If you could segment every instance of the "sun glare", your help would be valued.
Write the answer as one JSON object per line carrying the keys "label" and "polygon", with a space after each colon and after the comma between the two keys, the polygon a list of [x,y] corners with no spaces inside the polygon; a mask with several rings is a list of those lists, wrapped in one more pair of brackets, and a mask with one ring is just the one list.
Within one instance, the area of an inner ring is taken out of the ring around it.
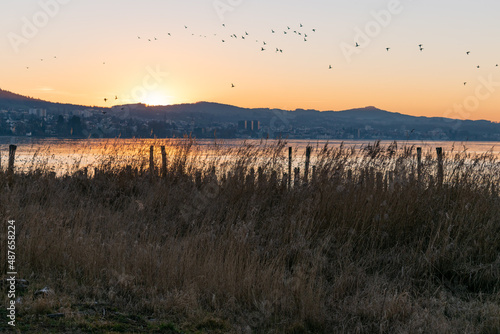
{"label": "sun glare", "polygon": [[150,106],[166,105],[170,105],[171,104],[170,97],[160,92],[152,92],[146,96],[143,101],[140,101],[143,103]]}

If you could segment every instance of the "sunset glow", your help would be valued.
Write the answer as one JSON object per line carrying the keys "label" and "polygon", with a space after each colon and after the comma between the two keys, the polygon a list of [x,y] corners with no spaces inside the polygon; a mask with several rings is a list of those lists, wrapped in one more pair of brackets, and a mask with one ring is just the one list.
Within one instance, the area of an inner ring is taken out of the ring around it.
{"label": "sunset glow", "polygon": [[429,1],[312,1],[243,1],[220,7],[220,1],[204,0],[185,2],[148,0],[139,5],[133,1],[84,1],[41,0],[1,4],[1,38],[0,88],[49,101],[89,105],[108,106],[140,102],[150,105],[160,105],[210,101],[246,107],[263,107],[289,109],[341,110],[372,105],[382,109],[412,115],[500,121],[500,46],[494,42],[500,34],[500,27],[496,15],[500,10],[500,2],[492,0],[472,2],[446,0],[437,3]]}

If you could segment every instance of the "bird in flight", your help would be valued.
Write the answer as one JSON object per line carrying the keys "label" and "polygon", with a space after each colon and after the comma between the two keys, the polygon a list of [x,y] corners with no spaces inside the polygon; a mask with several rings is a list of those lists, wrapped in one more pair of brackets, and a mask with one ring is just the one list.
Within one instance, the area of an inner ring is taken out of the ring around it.
{"label": "bird in flight", "polygon": [[422,48],[423,44],[419,44],[419,48]]}
{"label": "bird in flight", "polygon": [[107,98],[104,98],[104,101],[107,102]]}
{"label": "bird in flight", "polygon": [[231,87],[234,88],[236,86],[233,84],[231,84]]}
{"label": "bird in flight", "polygon": [[420,51],[423,51],[425,49],[421,47],[420,46]]}
{"label": "bird in flight", "polygon": [[185,29],[189,28],[186,26],[185,26],[184,25]]}
{"label": "bird in flight", "polygon": [[312,29],[313,32],[316,32],[316,29]]}
{"label": "bird in flight", "polygon": [[225,27],[225,24],[222,24],[223,27]]}
{"label": "bird in flight", "polygon": [[470,51],[467,51],[466,54],[469,55],[470,53]]}
{"label": "bird in flight", "polygon": [[464,82],[464,87],[467,83],[468,82]]}
{"label": "bird in flight", "polygon": [[265,51],[265,50],[262,46],[261,51]]}
{"label": "bird in flight", "polygon": [[391,48],[386,48],[387,51],[391,50],[389,49]]}
{"label": "bird in flight", "polygon": [[118,98],[115,94],[115,100],[119,99]]}
{"label": "bird in flight", "polygon": [[360,46],[356,41],[356,47],[359,47]]}
{"label": "bird in flight", "polygon": [[332,69],[332,65],[329,65],[329,69]]}
{"label": "bird in flight", "polygon": [[300,23],[300,27],[303,27],[302,23],[301,25]]}
{"label": "bird in flight", "polygon": [[274,29],[273,31],[272,29],[272,33],[275,33]]}
{"label": "bird in flight", "polygon": [[478,64],[477,68],[479,69],[480,67]]}

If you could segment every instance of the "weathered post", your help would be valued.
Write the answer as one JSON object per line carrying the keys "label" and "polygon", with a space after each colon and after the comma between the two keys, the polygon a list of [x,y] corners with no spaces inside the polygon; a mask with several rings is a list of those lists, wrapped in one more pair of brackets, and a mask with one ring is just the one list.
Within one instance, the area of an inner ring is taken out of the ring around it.
{"label": "weathered post", "polygon": [[417,147],[417,173],[418,183],[422,182],[421,181],[421,177],[422,161],[422,149],[421,147]]}
{"label": "weathered post", "polygon": [[305,172],[304,170],[304,183],[308,183],[309,174],[309,170],[311,151],[311,147],[309,146],[307,146],[306,151]]}
{"label": "weathered post", "polygon": [[438,184],[440,187],[443,183],[444,179],[443,160],[443,152],[442,147],[437,147],[436,150],[438,159],[438,163],[437,178]]}
{"label": "weathered post", "polygon": [[294,186],[298,186],[300,183],[300,167],[296,167],[294,170]]}
{"label": "weathered post", "polygon": [[289,157],[288,174],[288,186],[289,190],[291,186],[292,172],[292,155],[293,151],[292,147],[289,147]]}
{"label": "weathered post", "polygon": [[166,177],[167,167],[167,159],[165,146],[161,146],[162,165],[161,175],[164,179]]}
{"label": "weathered post", "polygon": [[9,148],[9,155],[8,170],[9,174],[12,174],[14,170],[15,156],[15,154],[17,147],[16,145],[10,145]]}
{"label": "weathered post", "polygon": [[315,183],[317,179],[317,170],[315,164],[312,168],[312,183]]}
{"label": "weathered post", "polygon": [[150,146],[150,150],[149,165],[150,178],[152,179],[154,176],[155,171],[154,168],[155,168],[154,163],[154,146]]}

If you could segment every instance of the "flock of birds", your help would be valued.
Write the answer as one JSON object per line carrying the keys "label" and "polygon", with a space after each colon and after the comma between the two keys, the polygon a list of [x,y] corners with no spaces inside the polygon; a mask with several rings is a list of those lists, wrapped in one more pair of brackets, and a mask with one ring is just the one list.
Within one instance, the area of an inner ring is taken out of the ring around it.
{"label": "flock of birds", "polygon": [[[282,34],[286,36],[289,35],[295,35],[304,42],[308,42],[309,38],[316,33],[316,28],[305,29],[303,24],[299,22],[298,29],[292,28],[289,26],[281,30],[275,29],[270,29],[270,33],[274,35]],[[236,33],[226,34],[222,36],[218,36],[218,34],[213,34],[214,37],[220,38],[220,43],[227,43],[229,39],[244,40],[250,40],[252,35],[245,31],[243,33],[237,34]],[[255,39],[255,43],[262,43],[259,47],[261,52],[269,51],[270,47],[267,41]],[[159,41],[160,40],[156,37],[145,38],[137,35],[137,40],[146,40],[149,42]],[[276,53],[282,54],[284,52],[282,48],[278,46],[276,46],[270,49],[274,49]],[[424,51],[424,44],[418,44],[418,49],[421,53]],[[353,45],[357,48],[363,47],[357,42]],[[184,30],[189,31],[189,27],[184,24]],[[166,33],[169,38],[174,35],[170,32]],[[386,47],[385,50],[390,53],[391,47]],[[332,70],[333,66],[328,64],[328,70]],[[221,24],[223,29],[228,29],[225,24]],[[467,56],[471,54],[471,51],[464,52]],[[207,38],[207,35],[198,35],[202,38]],[[231,83],[231,88],[236,88],[235,84]],[[108,102],[109,98],[105,97],[104,102]],[[477,69],[481,69],[481,65],[477,65]],[[191,33],[192,37],[198,34]],[[494,66],[499,68],[499,63]],[[31,69],[28,65],[25,69]],[[115,100],[118,100],[118,96],[115,96]],[[101,64],[106,65],[106,61]],[[464,82],[464,87],[468,83]],[[53,59],[57,59],[56,55]],[[44,61],[43,57],[40,61]]]}

